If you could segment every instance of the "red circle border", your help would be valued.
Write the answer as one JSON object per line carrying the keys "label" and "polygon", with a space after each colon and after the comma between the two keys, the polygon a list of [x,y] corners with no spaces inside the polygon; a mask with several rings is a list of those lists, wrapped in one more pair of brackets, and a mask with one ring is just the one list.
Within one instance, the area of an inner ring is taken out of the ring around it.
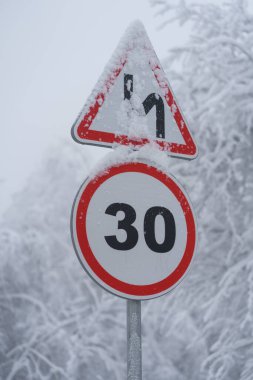
{"label": "red circle border", "polygon": [[[175,286],[185,274],[193,258],[196,242],[196,228],[193,213],[190,205],[185,195],[173,179],[166,174],[155,167],[141,162],[132,162],[114,165],[108,168],[102,173],[91,179],[84,188],[82,187],[78,194],[82,192],[81,196],[76,199],[75,203],[76,213],[73,213],[72,223],[76,225],[76,234],[77,240],[73,239],[78,252],[78,245],[85,261],[100,280],[111,288],[123,294],[139,297],[143,296],[145,297],[158,295]],[[97,260],[90,247],[87,235],[86,226],[86,220],[87,212],[91,199],[96,191],[105,181],[114,176],[126,172],[136,172],[149,175],[163,183],[174,195],[180,204],[184,214],[187,228],[187,236],[186,247],[182,258],[175,270],[164,279],[156,283],[145,285],[135,285],[124,282],[114,277],[103,268]]]}

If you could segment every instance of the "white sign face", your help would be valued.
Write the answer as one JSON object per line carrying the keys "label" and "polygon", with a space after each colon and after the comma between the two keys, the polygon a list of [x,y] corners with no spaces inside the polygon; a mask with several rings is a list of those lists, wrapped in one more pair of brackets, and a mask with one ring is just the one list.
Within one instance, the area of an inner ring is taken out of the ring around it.
{"label": "white sign face", "polygon": [[127,145],[137,148],[153,141],[164,151],[169,155],[192,159],[197,156],[197,147],[192,137],[185,119],[177,103],[165,74],[143,26],[139,23],[135,23],[129,29],[124,36],[106,69],[74,124],[72,128],[72,135],[75,140],[80,143],[111,147],[118,144]]}
{"label": "white sign face", "polygon": [[[105,99],[102,107],[90,127],[90,131],[107,132],[110,125],[110,132],[116,135],[128,135],[129,137],[141,139],[148,138],[153,141],[157,140],[163,142],[174,143],[180,145],[186,145],[181,132],[178,127],[169,106],[164,98],[164,89],[160,87],[158,82],[155,77],[148,60],[136,62],[136,55],[130,52],[128,55],[128,62],[125,64],[111,89],[110,93]],[[143,100],[150,98],[150,108],[146,115],[142,104]],[[160,134],[158,130],[157,125],[159,121],[156,116],[160,116]],[[127,83],[133,91],[127,91]],[[174,103],[175,112],[177,108]]]}
{"label": "white sign face", "polygon": [[110,292],[123,297],[133,299],[148,299],[164,294],[174,287],[182,278],[185,274],[193,257],[196,240],[196,229],[193,213],[188,199],[181,187],[170,176],[143,162],[134,162],[110,167],[103,173],[93,179],[86,180],[79,192],[74,204],[72,218],[72,235],[76,251],[83,266],[93,279]]}

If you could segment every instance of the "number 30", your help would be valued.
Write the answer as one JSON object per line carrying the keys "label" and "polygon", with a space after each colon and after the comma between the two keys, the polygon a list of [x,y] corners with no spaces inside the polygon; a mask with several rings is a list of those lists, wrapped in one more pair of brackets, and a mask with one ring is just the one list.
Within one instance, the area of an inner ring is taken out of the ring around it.
{"label": "number 30", "polygon": [[[152,251],[162,253],[168,252],[174,247],[176,235],[175,221],[171,212],[165,207],[156,206],[148,209],[144,218],[144,236],[146,244]],[[124,219],[118,221],[118,229],[122,229],[126,232],[127,236],[126,240],[123,242],[118,241],[115,235],[105,236],[105,240],[110,247],[117,250],[129,250],[135,247],[138,241],[138,230],[132,225],[136,219],[136,213],[134,208],[128,204],[122,203],[114,203],[107,207],[105,213],[109,215],[116,216],[119,211],[123,211],[125,215]],[[158,243],[155,236],[155,221],[158,214],[163,217],[165,225],[165,234],[163,243]]]}

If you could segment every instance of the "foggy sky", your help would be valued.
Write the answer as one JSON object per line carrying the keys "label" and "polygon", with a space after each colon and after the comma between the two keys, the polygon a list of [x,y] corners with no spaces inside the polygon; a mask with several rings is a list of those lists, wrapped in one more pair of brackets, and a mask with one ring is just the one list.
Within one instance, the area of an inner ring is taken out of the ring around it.
{"label": "foggy sky", "polygon": [[[159,58],[162,59],[168,49],[186,40],[188,29],[180,28],[174,24],[161,31],[156,30],[161,21],[154,17],[155,11],[146,0],[95,0],[91,1],[77,0],[45,0],[41,1],[23,0],[6,0],[0,2],[0,101],[1,123],[0,155],[0,214],[6,210],[16,192],[20,191],[27,180],[36,169],[50,148],[64,140],[71,139],[70,132],[71,126],[100,75],[128,24],[136,19],[140,19],[145,26]],[[95,156],[100,157],[109,150],[75,145],[77,149],[87,149]]]}

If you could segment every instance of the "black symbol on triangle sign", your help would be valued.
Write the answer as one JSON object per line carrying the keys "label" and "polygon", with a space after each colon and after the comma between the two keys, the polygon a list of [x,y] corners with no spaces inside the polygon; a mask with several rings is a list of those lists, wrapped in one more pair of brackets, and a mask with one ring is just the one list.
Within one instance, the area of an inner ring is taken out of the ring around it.
{"label": "black symbol on triangle sign", "polygon": [[[163,100],[159,94],[155,93],[150,93],[142,103],[145,113],[146,115],[155,105],[156,109],[156,137],[159,138],[165,138],[165,126],[164,105]],[[134,86],[133,83],[133,75],[131,74],[124,74],[124,99],[126,99],[130,100],[133,93]]]}

